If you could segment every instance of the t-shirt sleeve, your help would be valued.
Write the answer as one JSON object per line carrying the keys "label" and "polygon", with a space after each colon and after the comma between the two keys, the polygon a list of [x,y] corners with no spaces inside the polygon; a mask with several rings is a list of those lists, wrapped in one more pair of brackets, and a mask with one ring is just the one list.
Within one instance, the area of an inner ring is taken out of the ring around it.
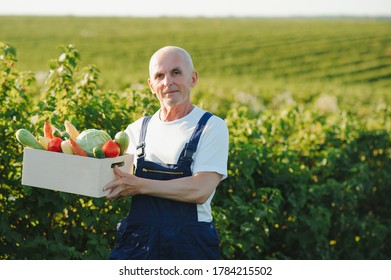
{"label": "t-shirt sleeve", "polygon": [[212,116],[209,120],[203,132],[198,145],[197,150],[194,156],[193,173],[209,171],[207,172],[216,172],[223,175],[222,180],[228,177],[227,170],[228,153],[229,141],[229,134],[227,126],[225,122],[220,118],[216,116]]}
{"label": "t-shirt sleeve", "polygon": [[128,134],[130,142],[127,151],[127,153],[131,154],[135,154],[136,152],[136,148],[138,144],[140,131],[141,130],[142,118],[134,122],[128,125],[128,126],[125,130],[126,133]]}

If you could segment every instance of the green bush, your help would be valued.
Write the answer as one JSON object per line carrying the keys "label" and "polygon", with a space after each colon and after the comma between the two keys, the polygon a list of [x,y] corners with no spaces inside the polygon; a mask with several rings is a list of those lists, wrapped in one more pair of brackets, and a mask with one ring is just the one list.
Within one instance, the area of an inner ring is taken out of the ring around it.
{"label": "green bush", "polygon": [[15,132],[20,128],[27,128],[36,135],[43,134],[43,124],[46,119],[62,130],[64,121],[68,120],[82,130],[89,128],[105,129],[112,137],[119,131],[125,129],[126,125],[147,113],[153,112],[157,105],[145,91],[128,90],[120,93],[114,92],[100,92],[97,81],[99,73],[93,65],[84,69],[78,70],[79,54],[73,46],[64,47],[63,52],[59,58],[53,62],[39,99],[35,102],[27,97],[36,95],[28,90],[31,79],[21,79],[29,76],[12,68],[15,61],[15,50],[4,43],[1,50],[1,68],[3,75],[1,79],[2,95],[1,129],[6,132],[1,144],[1,159],[2,183],[0,196],[1,216],[1,258],[10,259],[104,259],[113,245],[116,224],[122,216],[126,215],[129,209],[129,201],[125,199],[109,201],[102,199],[92,199],[81,196],[21,186],[22,146],[15,140]]}
{"label": "green bush", "polygon": [[[223,113],[230,132],[229,176],[218,188],[213,204],[213,212],[221,241],[221,251],[223,259],[391,259],[391,242],[390,135],[386,125],[390,115],[387,108],[379,108],[376,125],[345,111],[324,113],[315,109],[309,104],[284,103],[259,110],[251,110],[226,100],[218,110]],[[99,71],[92,65],[79,70],[80,53],[71,45],[64,47],[59,57],[52,61],[45,84],[41,87],[36,86],[32,73],[20,72],[15,69],[16,50],[7,44],[0,43],[0,80],[1,108],[0,129],[5,132],[0,141],[1,188],[0,193],[0,259],[105,259],[114,244],[116,222],[127,214],[131,200],[127,198],[115,200],[95,199],[82,196],[21,186],[22,147],[15,139],[15,132],[20,128],[26,128],[37,135],[42,134],[45,119],[61,128],[66,119],[82,130],[88,128],[104,129],[112,136],[143,115],[153,113],[158,107],[158,103],[145,87],[136,85],[121,92],[101,90],[99,84]],[[198,102],[209,102],[198,95]]]}
{"label": "green bush", "polygon": [[[229,237],[225,237],[222,241],[225,258],[238,259],[389,259],[391,254],[389,243],[391,237],[390,192],[390,141],[389,132],[384,130],[368,131],[363,123],[356,116],[343,113],[336,115],[327,115],[292,104],[279,112],[265,111],[258,115],[254,115],[244,108],[230,110],[227,119],[231,138],[230,157],[230,177],[219,190],[216,200],[218,216],[224,214],[224,223]],[[379,119],[384,123],[389,117],[388,111],[378,111]]]}

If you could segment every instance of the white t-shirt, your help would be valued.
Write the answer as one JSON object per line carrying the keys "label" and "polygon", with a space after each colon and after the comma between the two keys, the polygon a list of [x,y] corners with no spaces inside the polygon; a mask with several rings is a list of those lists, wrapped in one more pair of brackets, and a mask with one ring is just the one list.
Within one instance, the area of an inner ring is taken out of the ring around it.
{"label": "white t-shirt", "polygon": [[[145,141],[145,160],[161,163],[170,164],[176,164],[181,153],[185,145],[189,140],[199,120],[205,112],[203,109],[195,106],[191,112],[181,119],[170,122],[164,122],[159,119],[159,111],[153,115],[148,125]],[[195,153],[191,167],[193,174],[204,171],[216,172],[223,175],[222,180],[227,177],[227,166],[229,137],[226,123],[220,118],[213,115],[208,121],[203,131]],[[135,165],[137,156],[136,147],[139,142],[139,138],[143,117],[128,126],[125,131],[130,137],[130,145],[127,152],[135,155]],[[208,222],[212,221],[211,208],[210,204],[214,194],[214,192],[205,203],[201,205],[197,205],[198,221],[203,222]]]}

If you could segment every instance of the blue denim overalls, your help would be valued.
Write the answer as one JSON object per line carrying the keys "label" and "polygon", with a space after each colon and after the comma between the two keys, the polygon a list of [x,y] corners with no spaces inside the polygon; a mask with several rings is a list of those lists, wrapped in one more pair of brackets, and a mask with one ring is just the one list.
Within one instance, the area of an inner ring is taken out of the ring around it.
{"label": "blue denim overalls", "polygon": [[[110,259],[219,259],[219,241],[213,222],[198,222],[197,211],[197,204],[182,202],[145,195],[137,195],[132,198],[131,210],[128,216],[122,220],[117,233],[116,245],[110,255]],[[191,166],[193,160],[192,157],[195,152],[204,127],[208,120],[213,115],[207,111],[201,118],[192,135],[182,152],[176,164],[162,164],[145,160],[145,138],[150,117],[144,118],[140,135],[140,141],[137,147],[139,151],[135,175],[140,177],[157,180],[168,180],[192,175]]]}

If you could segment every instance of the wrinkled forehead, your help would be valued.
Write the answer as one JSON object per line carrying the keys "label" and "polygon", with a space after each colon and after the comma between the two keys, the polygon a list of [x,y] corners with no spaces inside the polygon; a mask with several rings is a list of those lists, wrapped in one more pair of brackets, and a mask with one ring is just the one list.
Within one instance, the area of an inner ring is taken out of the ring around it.
{"label": "wrinkled forehead", "polygon": [[190,57],[187,53],[174,49],[164,49],[166,50],[161,50],[155,53],[151,58],[149,66],[149,70],[150,74],[157,72],[162,72],[169,71],[173,69],[179,69],[186,70],[191,72],[194,70],[192,62]]}

